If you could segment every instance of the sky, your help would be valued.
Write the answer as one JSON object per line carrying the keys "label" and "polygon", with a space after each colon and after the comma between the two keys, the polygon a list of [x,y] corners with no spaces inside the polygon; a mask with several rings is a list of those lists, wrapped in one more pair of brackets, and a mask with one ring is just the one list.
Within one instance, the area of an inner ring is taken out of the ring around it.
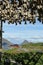
{"label": "sky", "polygon": [[19,25],[15,25],[15,23],[13,24],[8,24],[6,20],[6,23],[3,23],[3,29],[4,33],[3,34],[3,38],[4,38],[12,42],[12,43],[16,43],[20,44],[21,43],[25,40],[28,40],[30,42],[43,42],[43,24],[41,22],[40,24],[38,20],[36,20],[36,23],[34,25],[29,23],[29,22],[28,20],[26,26],[23,21],[21,25],[17,24]]}

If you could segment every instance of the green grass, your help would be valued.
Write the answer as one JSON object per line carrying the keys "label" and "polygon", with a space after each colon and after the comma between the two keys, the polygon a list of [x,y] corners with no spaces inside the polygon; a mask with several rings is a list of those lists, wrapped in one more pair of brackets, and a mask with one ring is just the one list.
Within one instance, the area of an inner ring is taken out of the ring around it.
{"label": "green grass", "polygon": [[[30,44],[24,43],[26,44],[23,44],[20,46],[21,48],[21,50],[19,50],[20,48],[15,48],[7,50],[3,50],[2,52],[6,52],[12,54],[13,53],[14,54],[21,53],[30,52],[34,52],[43,51],[43,43],[28,43]],[[25,50],[24,51],[24,49],[25,49]],[[28,51],[25,51],[26,50]]]}

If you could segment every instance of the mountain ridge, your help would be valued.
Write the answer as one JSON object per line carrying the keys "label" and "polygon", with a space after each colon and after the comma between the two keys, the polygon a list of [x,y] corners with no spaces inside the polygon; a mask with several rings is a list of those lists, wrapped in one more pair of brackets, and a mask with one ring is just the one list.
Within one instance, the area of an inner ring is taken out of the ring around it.
{"label": "mountain ridge", "polygon": [[30,43],[26,40],[25,40],[20,44],[27,44]]}
{"label": "mountain ridge", "polygon": [[14,44],[12,43],[6,39],[2,38],[2,46],[5,42],[6,43],[9,45]]}

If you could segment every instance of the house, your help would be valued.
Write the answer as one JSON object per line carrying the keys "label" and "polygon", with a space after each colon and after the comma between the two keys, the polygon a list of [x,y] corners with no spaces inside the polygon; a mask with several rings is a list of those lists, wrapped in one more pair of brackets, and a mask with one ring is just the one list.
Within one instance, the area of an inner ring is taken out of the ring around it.
{"label": "house", "polygon": [[15,45],[10,45],[10,48],[19,48],[19,45],[17,44],[13,44]]}

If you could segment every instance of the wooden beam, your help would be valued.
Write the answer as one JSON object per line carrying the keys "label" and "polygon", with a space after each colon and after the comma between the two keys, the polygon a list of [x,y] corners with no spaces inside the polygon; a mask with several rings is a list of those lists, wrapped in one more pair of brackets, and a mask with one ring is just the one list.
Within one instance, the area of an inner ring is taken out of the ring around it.
{"label": "wooden beam", "polygon": [[1,30],[0,28],[0,50],[2,47],[2,22],[1,20],[0,26]]}

